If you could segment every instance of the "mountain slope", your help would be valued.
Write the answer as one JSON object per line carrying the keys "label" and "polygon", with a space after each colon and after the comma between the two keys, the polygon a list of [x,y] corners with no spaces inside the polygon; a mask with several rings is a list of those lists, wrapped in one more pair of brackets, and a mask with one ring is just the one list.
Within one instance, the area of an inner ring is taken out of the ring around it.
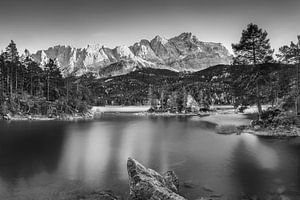
{"label": "mountain slope", "polygon": [[129,47],[125,46],[119,46],[113,49],[98,45],[88,45],[86,48],[78,49],[67,46],[58,46],[52,47],[46,50],[41,50],[31,56],[42,65],[46,63],[48,59],[56,59],[56,61],[65,76],[72,73],[77,75],[81,75],[88,72],[94,73],[103,77],[125,74],[139,68],[153,68],[168,69],[178,71],[196,71],[204,69],[210,66],[221,64],[228,64],[231,62],[232,58],[228,51],[221,43],[203,42],[198,40],[198,38],[190,33],[183,33],[178,36],[168,39],[158,36],[150,41],[146,40],[142,40]]}

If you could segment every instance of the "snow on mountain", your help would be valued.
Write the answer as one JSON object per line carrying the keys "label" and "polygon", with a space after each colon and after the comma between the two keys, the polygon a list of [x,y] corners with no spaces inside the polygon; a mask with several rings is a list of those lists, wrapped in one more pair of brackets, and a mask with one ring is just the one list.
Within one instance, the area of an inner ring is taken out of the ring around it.
{"label": "snow on mountain", "polygon": [[50,58],[55,59],[62,71],[64,76],[71,74],[81,75],[88,72],[94,73],[100,76],[107,76],[124,74],[139,68],[148,67],[169,69],[179,71],[192,71],[201,70],[213,65],[224,64],[230,64],[232,57],[227,50],[221,43],[203,42],[198,40],[198,38],[190,33],[183,33],[178,36],[168,39],[158,36],[150,41],[146,40],[142,40],[129,47],[127,46],[118,46],[113,49],[107,48],[98,44],[94,45],[88,45],[86,48],[78,49],[67,46],[58,46],[52,47],[46,50],[41,50],[32,55],[33,58],[42,65],[46,64]]}

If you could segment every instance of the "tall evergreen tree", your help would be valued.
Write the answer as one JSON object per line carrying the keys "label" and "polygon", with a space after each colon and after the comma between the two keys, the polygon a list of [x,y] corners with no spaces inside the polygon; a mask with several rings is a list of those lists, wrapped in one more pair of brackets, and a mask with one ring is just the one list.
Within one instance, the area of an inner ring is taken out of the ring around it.
{"label": "tall evergreen tree", "polygon": [[235,54],[234,61],[235,64],[248,64],[253,65],[266,63],[271,61],[274,51],[275,50],[271,49],[270,41],[267,37],[268,33],[257,26],[256,24],[251,23],[247,25],[247,29],[242,31],[242,35],[239,43],[235,44],[232,44],[232,48]]}
{"label": "tall evergreen tree", "polygon": [[26,69],[25,83],[24,82],[25,88],[29,94],[34,95],[36,95],[38,90],[40,90],[41,83],[41,78],[43,74],[43,72],[42,68],[38,67],[40,66],[28,56],[27,56],[24,61],[24,66],[25,64]]}
{"label": "tall evergreen tree", "polygon": [[6,48],[6,60],[13,63],[18,63],[19,61],[19,55],[16,45],[12,39],[10,43]]}
{"label": "tall evergreen tree", "polygon": [[10,43],[6,48],[6,50],[4,54],[4,58],[6,63],[6,67],[8,68],[7,77],[9,84],[9,89],[11,95],[13,91],[13,83],[15,86],[15,91],[17,90],[18,86],[18,69],[20,65],[19,58],[19,54],[16,45],[12,39]]}
{"label": "tall evergreen tree", "polygon": [[55,60],[50,59],[48,63],[45,66],[44,73],[44,77],[46,88],[46,96],[48,101],[57,99],[59,96],[59,85],[60,87],[63,81],[61,73],[58,67],[55,63]]}
{"label": "tall evergreen tree", "polygon": [[[235,55],[234,60],[234,64],[246,64],[255,66],[258,64],[268,63],[274,60],[272,56],[275,50],[271,49],[270,41],[267,37],[268,33],[257,26],[256,24],[251,23],[247,25],[247,29],[242,31],[242,35],[239,43],[231,45]],[[259,117],[262,113],[261,102],[260,86],[264,81],[264,74],[261,73],[261,70],[256,70],[254,66],[254,73],[252,73],[250,81],[246,86],[250,87],[245,89],[251,90],[254,86],[256,95],[256,101],[258,109]]]}

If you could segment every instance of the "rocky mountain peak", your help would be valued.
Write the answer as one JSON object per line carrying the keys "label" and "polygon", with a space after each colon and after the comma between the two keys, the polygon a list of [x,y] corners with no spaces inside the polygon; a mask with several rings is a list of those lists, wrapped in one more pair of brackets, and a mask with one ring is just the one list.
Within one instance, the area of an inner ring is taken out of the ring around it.
{"label": "rocky mountain peak", "polygon": [[193,35],[192,34],[191,32],[186,32],[182,33],[178,36],[174,37],[177,38],[180,40],[185,40],[183,41],[190,40],[191,40]]}
{"label": "rocky mountain peak", "polygon": [[151,43],[160,43],[164,45],[165,44],[168,42],[168,39],[165,38],[158,35],[154,37],[151,41]]}
{"label": "rocky mountain peak", "polygon": [[224,64],[230,64],[232,58],[227,49],[222,44],[218,43],[205,42],[199,41],[197,37],[191,33],[186,32],[172,38],[168,39],[158,35],[154,37],[151,41],[143,39],[129,47],[124,45],[111,49],[99,44],[89,45],[86,48],[78,49],[68,46],[57,46],[51,47],[46,50],[41,50],[32,55],[32,57],[43,66],[49,58],[58,60],[56,61],[66,77],[69,73],[75,73],[79,75],[87,72],[91,72],[103,76],[117,75],[127,73],[139,67],[140,68],[147,67],[169,69],[179,71],[192,71],[201,70],[213,65]]}
{"label": "rocky mountain peak", "polygon": [[117,59],[132,59],[134,58],[134,54],[133,53],[128,46],[124,45],[120,46],[117,46],[115,49],[115,55]]}

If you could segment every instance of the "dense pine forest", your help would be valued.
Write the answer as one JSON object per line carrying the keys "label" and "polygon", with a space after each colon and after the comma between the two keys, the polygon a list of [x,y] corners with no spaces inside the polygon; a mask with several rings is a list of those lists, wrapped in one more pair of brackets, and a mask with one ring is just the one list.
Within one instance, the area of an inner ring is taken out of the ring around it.
{"label": "dense pine forest", "polygon": [[92,105],[89,92],[84,82],[88,79],[88,74],[77,80],[77,78],[71,76],[67,77],[62,77],[61,71],[56,64],[55,61],[50,59],[45,66],[41,66],[30,58],[29,52],[26,49],[24,54],[20,56],[15,43],[12,40],[3,53],[1,53],[0,61],[1,95],[0,100],[1,106],[0,115],[4,116],[8,114],[13,115],[32,115],[30,114],[38,115],[53,116],[63,114],[83,113],[87,111],[88,105]]}

